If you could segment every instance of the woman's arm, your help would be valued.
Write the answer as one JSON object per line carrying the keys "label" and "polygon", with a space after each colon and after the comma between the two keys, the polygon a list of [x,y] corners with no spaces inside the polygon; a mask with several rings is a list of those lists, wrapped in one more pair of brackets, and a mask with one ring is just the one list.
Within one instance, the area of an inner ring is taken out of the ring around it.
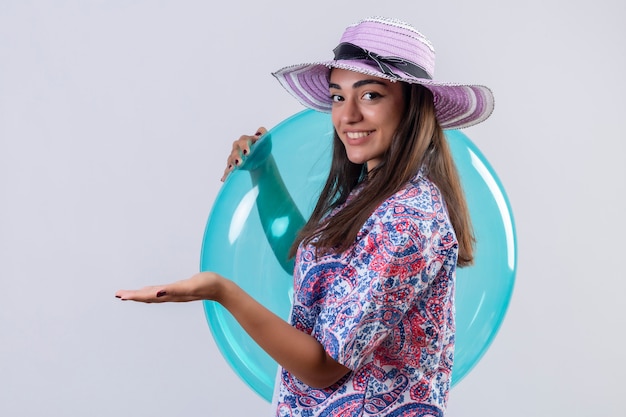
{"label": "woman's arm", "polygon": [[288,257],[289,251],[299,231],[306,222],[292,198],[284,183],[280,172],[271,152],[272,145],[271,138],[265,129],[261,127],[254,136],[243,136],[233,144],[233,149],[228,159],[228,165],[221,180],[224,180],[235,167],[249,171],[253,186],[258,187],[256,203],[261,223],[268,242],[281,266],[289,274],[293,274],[294,261]]}
{"label": "woman's arm", "polygon": [[201,272],[188,279],[167,285],[147,287],[139,290],[121,290],[116,293],[117,298],[148,303],[173,302],[182,302],[198,300],[213,300],[225,307],[257,344],[284,368],[308,385],[314,388],[326,388],[341,379],[350,369],[340,364],[327,354],[323,347],[314,337],[295,328],[255,300],[235,283],[213,272]]}

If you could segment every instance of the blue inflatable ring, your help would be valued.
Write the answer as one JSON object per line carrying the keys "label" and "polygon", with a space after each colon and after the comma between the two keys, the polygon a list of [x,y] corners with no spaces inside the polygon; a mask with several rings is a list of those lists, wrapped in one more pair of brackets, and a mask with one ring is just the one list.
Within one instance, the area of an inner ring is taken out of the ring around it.
{"label": "blue inflatable ring", "polygon": [[[452,386],[462,380],[484,355],[502,324],[512,294],[516,270],[516,235],[511,208],[503,187],[491,166],[475,145],[460,131],[445,131],[465,190],[477,240],[475,266],[458,269],[456,297],[456,342]],[[283,318],[288,319],[292,295],[292,276],[285,265],[278,262],[267,240],[267,221],[265,230],[254,207],[258,197],[258,188],[252,185],[250,173],[236,169],[227,179],[218,193],[207,222],[202,246],[200,269],[214,271],[234,281],[261,303]],[[271,153],[294,202],[304,216],[310,215],[329,168],[333,128],[328,114],[305,110],[283,121],[257,142],[245,163],[249,166]],[[223,356],[239,377],[264,399],[271,401],[277,365],[245,332],[226,310],[216,303],[206,301],[204,307],[207,321],[214,338]],[[281,228],[281,219],[274,219],[271,227]]]}

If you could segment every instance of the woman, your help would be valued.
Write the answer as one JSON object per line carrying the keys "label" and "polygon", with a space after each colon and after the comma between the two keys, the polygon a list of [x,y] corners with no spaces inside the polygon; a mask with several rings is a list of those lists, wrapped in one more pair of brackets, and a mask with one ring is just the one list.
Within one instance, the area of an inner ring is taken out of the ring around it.
{"label": "woman", "polygon": [[[333,156],[329,177],[310,218],[297,235],[290,253],[295,256],[293,307],[289,324],[266,309],[231,281],[212,272],[202,272],[189,279],[172,284],[116,293],[120,299],[150,302],[213,300],[224,306],[260,346],[280,364],[273,404],[273,416],[442,416],[445,410],[450,384],[454,347],[454,291],[456,266],[470,265],[473,260],[473,236],[469,215],[457,173],[442,128],[462,128],[485,120],[493,109],[493,96],[487,87],[434,82],[434,50],[428,40],[408,24],[392,19],[370,18],[346,28],[332,61],[286,67],[274,74],[283,86],[306,107],[331,112],[335,134]],[[225,176],[236,166],[241,166],[250,150],[248,143],[254,143],[263,132],[263,128],[255,135],[235,142]]]}

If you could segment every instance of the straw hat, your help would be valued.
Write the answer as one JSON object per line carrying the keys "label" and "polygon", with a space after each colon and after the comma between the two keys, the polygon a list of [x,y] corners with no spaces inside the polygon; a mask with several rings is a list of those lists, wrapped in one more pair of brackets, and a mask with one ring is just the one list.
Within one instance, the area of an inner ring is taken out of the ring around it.
{"label": "straw hat", "polygon": [[329,76],[332,68],[340,68],[390,80],[420,84],[433,92],[437,119],[443,129],[457,129],[466,127],[482,122],[490,116],[494,107],[494,99],[491,90],[484,86],[443,82],[434,80],[435,51],[431,43],[418,31],[410,25],[399,20],[377,17],[362,20],[348,27],[343,34],[339,44],[334,50],[335,56],[333,60],[288,66],[273,73],[284,88],[305,106],[318,111],[331,112],[331,101],[329,91]]}

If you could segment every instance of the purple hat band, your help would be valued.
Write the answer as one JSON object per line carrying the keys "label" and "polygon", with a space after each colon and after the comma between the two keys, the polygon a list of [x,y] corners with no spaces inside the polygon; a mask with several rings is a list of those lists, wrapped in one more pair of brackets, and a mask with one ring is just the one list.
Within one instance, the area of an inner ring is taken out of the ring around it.
{"label": "purple hat band", "polygon": [[347,28],[335,50],[335,60],[296,65],[283,68],[273,73],[284,88],[305,106],[323,112],[330,112],[332,107],[329,91],[329,77],[332,68],[340,68],[390,80],[421,84],[433,92],[437,119],[443,129],[455,129],[467,127],[482,122],[490,116],[494,107],[494,99],[491,90],[484,86],[440,82],[433,80],[435,64],[435,54],[433,46],[422,34],[406,23],[396,20],[371,17]]}

